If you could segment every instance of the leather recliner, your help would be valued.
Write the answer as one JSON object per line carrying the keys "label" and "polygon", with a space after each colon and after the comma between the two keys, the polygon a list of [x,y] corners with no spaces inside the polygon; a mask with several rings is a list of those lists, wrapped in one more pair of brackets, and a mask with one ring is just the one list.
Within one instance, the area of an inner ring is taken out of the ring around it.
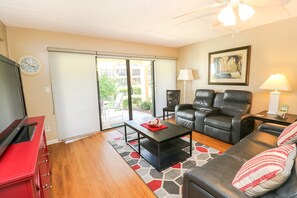
{"label": "leather recliner", "polygon": [[[214,90],[202,89],[197,89],[195,93],[195,98],[193,102],[193,104],[181,104],[176,106],[175,109],[175,118],[176,124],[186,127],[190,129],[198,131],[203,132],[203,128],[199,123],[198,126],[196,121],[195,123],[195,113],[200,111],[203,110],[208,110],[212,108],[211,106],[213,103],[213,101],[215,94]],[[194,125],[196,124],[197,126]]]}
{"label": "leather recliner", "polygon": [[204,134],[211,136],[228,143],[236,144],[241,139],[250,133],[254,130],[254,119],[252,119],[252,115],[248,114],[250,113],[252,98],[252,93],[248,91],[234,90],[226,90],[224,93],[222,103],[219,111],[215,111],[209,112],[205,114],[204,125]]}
{"label": "leather recliner", "polygon": [[220,110],[220,109],[223,99],[224,94],[222,93],[215,93],[214,101],[213,102],[213,106],[212,106],[205,108],[199,110],[201,111],[195,111],[195,131],[200,131],[198,132],[204,133],[204,127],[205,123],[204,121],[207,115],[218,113]]}

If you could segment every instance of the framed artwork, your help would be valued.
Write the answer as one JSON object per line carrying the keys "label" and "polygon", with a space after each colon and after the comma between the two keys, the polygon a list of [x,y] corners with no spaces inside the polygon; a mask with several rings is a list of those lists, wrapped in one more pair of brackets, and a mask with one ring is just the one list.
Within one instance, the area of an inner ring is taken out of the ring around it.
{"label": "framed artwork", "polygon": [[249,71],[250,57],[251,45],[242,47],[230,49],[214,52],[209,53],[209,59],[208,84],[223,85],[248,85],[249,75]]}
{"label": "framed artwork", "polygon": [[289,106],[285,104],[283,104],[282,106],[281,104],[280,112],[284,113],[288,113]]}

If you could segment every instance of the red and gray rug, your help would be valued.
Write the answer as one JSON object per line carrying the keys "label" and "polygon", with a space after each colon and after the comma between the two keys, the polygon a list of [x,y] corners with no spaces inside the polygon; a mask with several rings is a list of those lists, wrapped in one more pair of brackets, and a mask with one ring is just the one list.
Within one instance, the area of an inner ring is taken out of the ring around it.
{"label": "red and gray rug", "polygon": [[[222,153],[219,151],[201,144],[193,140],[192,156],[185,161],[176,164],[166,169],[161,172],[158,171],[152,166],[128,145],[126,145],[123,135],[119,134],[119,137],[118,137],[108,141],[114,148],[130,166],[143,180],[151,190],[155,193],[157,197],[163,198],[168,197],[181,197],[182,191],[182,176],[186,170],[194,166],[201,166]],[[135,134],[128,135],[128,140],[136,138]],[[137,141],[133,141],[133,146],[137,147]],[[189,138],[185,138],[186,141]]]}

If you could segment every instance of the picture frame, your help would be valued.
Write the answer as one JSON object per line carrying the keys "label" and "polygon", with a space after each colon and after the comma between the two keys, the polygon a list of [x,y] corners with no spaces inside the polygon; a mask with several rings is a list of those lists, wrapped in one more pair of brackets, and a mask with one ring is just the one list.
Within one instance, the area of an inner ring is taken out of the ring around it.
{"label": "picture frame", "polygon": [[249,82],[250,55],[251,51],[251,46],[245,46],[241,47],[235,48],[219,51],[209,53],[208,76],[208,84],[213,85],[243,85],[247,86]]}
{"label": "picture frame", "polygon": [[280,112],[284,113],[288,113],[289,106],[287,104],[283,104],[282,106],[281,104]]}

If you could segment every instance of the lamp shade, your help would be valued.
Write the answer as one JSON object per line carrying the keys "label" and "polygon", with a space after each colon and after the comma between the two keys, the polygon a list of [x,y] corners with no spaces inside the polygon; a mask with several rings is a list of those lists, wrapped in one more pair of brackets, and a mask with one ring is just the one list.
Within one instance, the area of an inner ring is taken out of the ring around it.
{"label": "lamp shade", "polygon": [[287,91],[291,90],[291,88],[286,78],[283,74],[272,74],[260,87],[260,89],[275,90],[283,91]]}
{"label": "lamp shade", "polygon": [[194,80],[193,74],[191,69],[182,69],[181,71],[180,69],[179,75],[177,79],[178,80]]}

